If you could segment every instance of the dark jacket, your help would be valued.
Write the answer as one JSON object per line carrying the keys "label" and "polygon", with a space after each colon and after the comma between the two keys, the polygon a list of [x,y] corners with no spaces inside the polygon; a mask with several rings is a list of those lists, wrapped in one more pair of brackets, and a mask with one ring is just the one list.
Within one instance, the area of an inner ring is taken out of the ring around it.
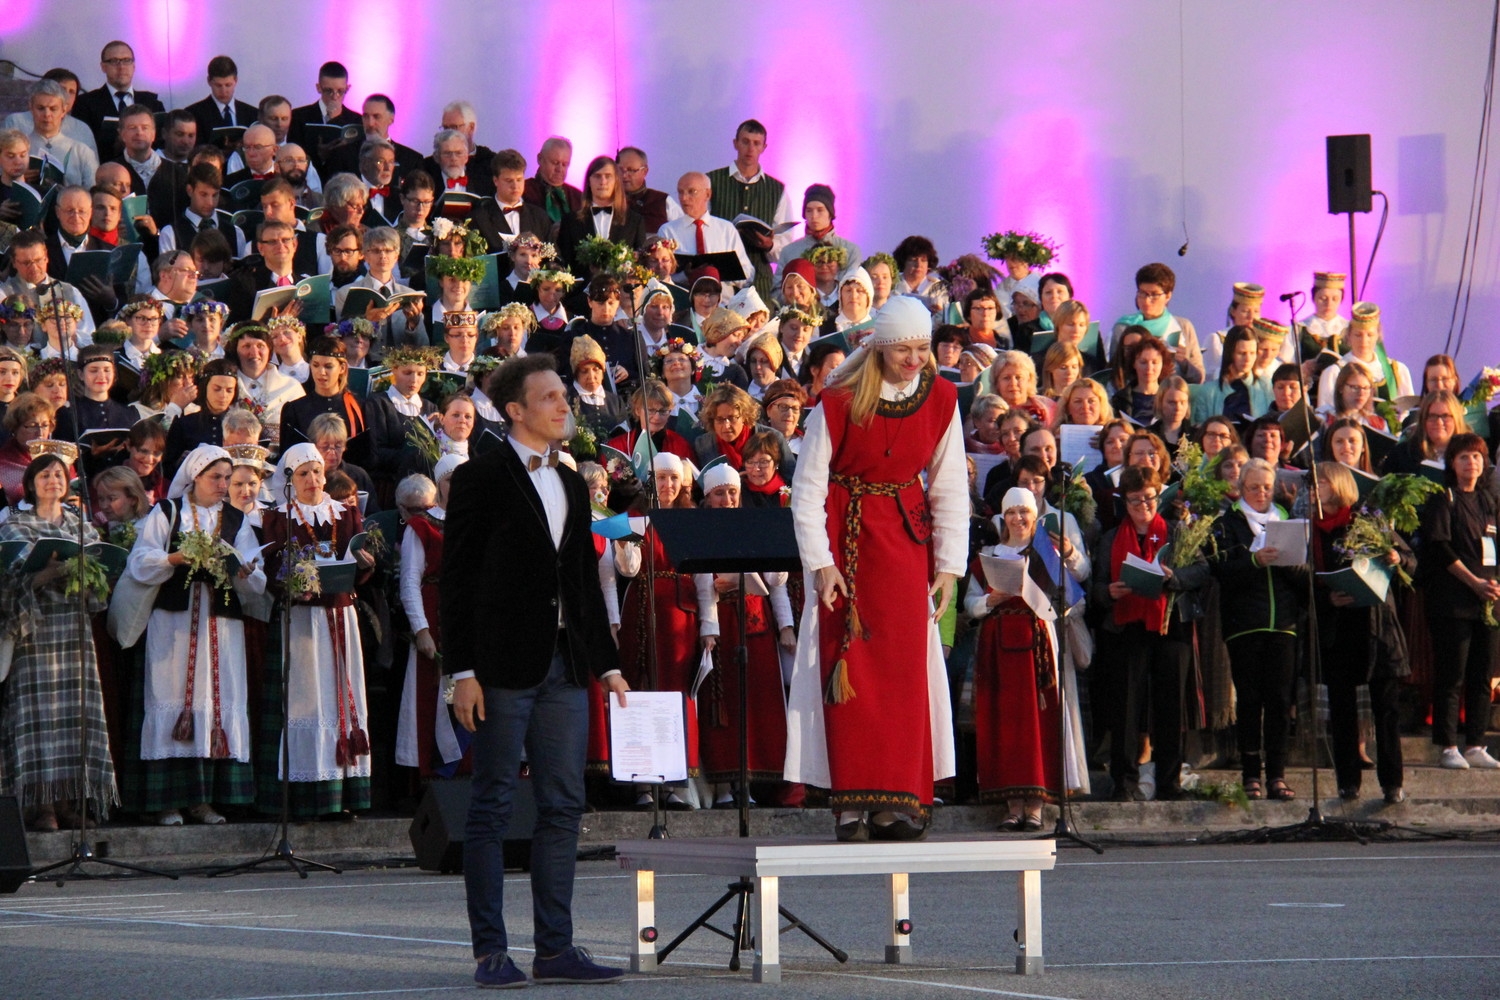
{"label": "dark jacket", "polygon": [[[1323,654],[1324,677],[1331,683],[1364,684],[1373,678],[1410,677],[1407,642],[1397,613],[1394,581],[1384,604],[1373,607],[1336,607],[1330,600],[1331,589],[1319,581],[1314,590],[1318,640]],[[1343,528],[1330,532],[1314,531],[1314,546],[1322,552],[1321,565],[1329,571],[1348,565],[1348,560],[1338,554],[1335,547],[1345,534]],[[1334,651],[1352,642],[1363,642],[1367,651],[1366,660],[1353,676],[1338,676],[1337,666],[1347,662],[1344,658],[1334,655]],[[1409,546],[1398,534],[1394,539],[1402,568],[1410,575],[1416,571],[1418,561]]]}
{"label": "dark jacket", "polygon": [[[1111,580],[1111,552],[1118,530],[1135,530],[1127,518],[1101,537],[1093,555],[1091,588],[1088,597],[1089,610],[1098,616],[1099,626],[1104,632],[1117,633],[1122,629],[1114,623],[1112,612],[1115,601],[1108,593]],[[1210,575],[1207,563],[1201,554],[1194,562],[1186,566],[1174,569],[1172,578],[1167,582],[1166,590],[1176,594],[1171,629],[1174,633],[1203,615],[1199,592]],[[1169,523],[1169,542],[1175,544],[1181,533],[1180,525]]]}
{"label": "dark jacket", "polygon": [[[454,473],[447,511],[440,590],[445,673],[472,670],[482,686],[515,689],[533,687],[545,678],[555,650],[562,651],[570,678],[582,687],[590,678],[618,668],[618,656],[608,626],[590,525],[588,490],[581,476],[562,465],[558,468],[569,507],[560,547],[554,547],[543,504],[516,452],[507,444],[468,461]],[[560,611],[566,630],[561,638],[552,626]]]}
{"label": "dark jacket", "polygon": [[[554,226],[545,211],[535,204],[523,200],[518,215],[518,231],[512,232],[506,218],[497,201],[491,197],[482,201],[475,209],[471,216],[471,222],[485,239],[492,252],[499,252],[505,244],[503,237],[512,237],[528,231],[542,240],[548,240]],[[510,262],[507,254],[500,259],[506,274],[510,273]]]}
{"label": "dark jacket", "polygon": [[1474,620],[1483,616],[1484,604],[1473,591],[1450,572],[1453,562],[1460,562],[1475,576],[1490,580],[1500,578],[1500,569],[1483,565],[1483,537],[1487,535],[1495,546],[1500,547],[1500,499],[1486,481],[1487,475],[1472,494],[1460,494],[1452,486],[1431,498],[1423,508],[1419,535],[1421,580],[1430,616]]}
{"label": "dark jacket", "polygon": [[1228,640],[1244,633],[1262,631],[1294,632],[1306,604],[1306,569],[1280,566],[1258,567],[1252,560],[1253,531],[1243,512],[1236,507],[1222,516],[1213,529],[1215,550],[1208,557],[1209,568],[1220,583],[1219,594],[1223,636]]}
{"label": "dark jacket", "polygon": [[[569,213],[560,221],[557,239],[558,258],[572,270],[574,274],[585,280],[590,277],[590,268],[575,259],[578,246],[584,239],[595,235],[593,221],[580,219],[575,213]],[[623,243],[636,250],[640,249],[646,235],[641,218],[632,210],[628,209],[623,213],[616,212],[610,227],[608,239],[615,243]]]}

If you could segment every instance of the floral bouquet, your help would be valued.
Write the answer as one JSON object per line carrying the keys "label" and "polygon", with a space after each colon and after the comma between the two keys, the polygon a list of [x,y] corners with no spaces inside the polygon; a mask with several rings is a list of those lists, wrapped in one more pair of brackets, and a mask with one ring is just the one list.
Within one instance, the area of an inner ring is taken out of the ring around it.
{"label": "floral bouquet", "polygon": [[205,574],[212,582],[213,588],[224,592],[224,602],[228,603],[228,593],[232,585],[225,561],[226,547],[220,538],[210,532],[202,530],[191,530],[181,533],[178,550],[184,558],[184,565],[188,568],[190,575]]}
{"label": "floral bouquet", "polygon": [[137,531],[133,522],[128,521],[111,522],[106,529],[107,537],[110,544],[116,545],[129,551],[133,547],[137,537]]}
{"label": "floral bouquet", "polygon": [[603,237],[591,236],[582,240],[577,246],[575,254],[578,261],[591,269],[608,274],[632,274],[637,264],[635,252],[628,244],[613,242]]}
{"label": "floral bouquet", "polygon": [[285,549],[277,579],[283,586],[288,597],[294,601],[315,597],[321,594],[321,582],[317,566],[317,554],[315,546],[298,544],[294,542]]}
{"label": "floral bouquet", "polygon": [[110,589],[107,572],[104,566],[96,557],[84,553],[62,561],[63,577],[63,593],[65,597],[77,598],[83,592],[95,600],[102,602],[108,600]]}

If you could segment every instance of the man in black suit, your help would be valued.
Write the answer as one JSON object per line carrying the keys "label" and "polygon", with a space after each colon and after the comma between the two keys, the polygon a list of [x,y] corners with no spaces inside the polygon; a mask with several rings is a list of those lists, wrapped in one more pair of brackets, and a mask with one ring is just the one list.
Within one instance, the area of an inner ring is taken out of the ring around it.
{"label": "man in black suit", "polygon": [[[383,94],[373,94],[366,98],[362,107],[361,119],[364,130],[364,144],[379,139],[390,142],[395,153],[393,185],[398,185],[405,173],[422,166],[424,156],[416,150],[390,138],[390,129],[395,119],[395,107],[391,98]],[[364,148],[363,144],[351,144],[340,148],[328,161],[330,172],[360,173],[360,160]]]}
{"label": "man in black suit", "polygon": [[424,167],[437,182],[439,198],[446,191],[454,190],[482,197],[493,195],[491,178],[478,170],[463,134],[455,130],[441,130],[434,136],[433,155],[424,160]]}
{"label": "man in black suit", "polygon": [[[328,157],[337,154],[339,139],[328,143],[328,135],[314,134],[327,131],[314,127],[320,125],[361,125],[361,116],[345,106],[344,101],[349,89],[349,73],[340,62],[328,61],[320,67],[317,82],[319,101],[293,109],[287,139],[304,148],[321,178],[329,175],[324,171]],[[357,141],[349,140],[349,144],[357,146]]]}
{"label": "man in black suit", "polygon": [[259,112],[255,106],[236,99],[238,69],[234,60],[226,55],[219,55],[211,59],[207,68],[207,82],[211,91],[210,95],[184,109],[191,113],[197,125],[201,142],[211,142],[229,150],[237,148],[239,144],[237,137],[231,140],[228,133],[213,134],[216,128],[247,128],[256,122]]}
{"label": "man in black suit", "polygon": [[542,208],[523,199],[527,164],[524,157],[515,150],[507,149],[492,153],[489,160],[495,193],[493,199],[486,199],[477,206],[471,220],[494,253],[509,245],[511,239],[523,232],[529,232],[549,240],[555,227]]}
{"label": "man in black suit", "polygon": [[101,161],[109,158],[116,152],[116,132],[119,116],[133,105],[141,105],[153,112],[162,112],[166,110],[156,94],[134,88],[133,81],[136,65],[131,45],[116,39],[107,44],[101,52],[101,67],[106,79],[105,85],[77,97],[72,114],[89,126],[93,133]]}
{"label": "man in black suit", "polygon": [[241,268],[231,275],[224,299],[229,307],[228,322],[232,323],[250,319],[256,293],[268,288],[294,284],[303,276],[295,272],[296,232],[289,224],[277,221],[267,221],[260,224],[255,247],[261,257],[260,261]]}
{"label": "man in black suit", "polygon": [[584,770],[588,733],[588,682],[592,675],[623,705],[627,690],[607,621],[591,534],[588,491],[581,476],[557,460],[558,448],[567,438],[570,412],[566,389],[547,354],[508,359],[491,374],[485,392],[509,422],[506,443],[458,467],[451,484],[440,587],[444,673],[456,679],[452,705],[458,722],[473,733],[474,778],[464,846],[464,872],[478,985],[488,987],[521,986],[528,980],[510,959],[503,913],[504,868],[501,847],[507,833],[523,752],[531,768],[537,814],[531,850],[535,953],[532,975],[539,982],[606,982],[621,978],[621,970],[598,966],[572,940],[571,904],[579,825],[585,807]]}

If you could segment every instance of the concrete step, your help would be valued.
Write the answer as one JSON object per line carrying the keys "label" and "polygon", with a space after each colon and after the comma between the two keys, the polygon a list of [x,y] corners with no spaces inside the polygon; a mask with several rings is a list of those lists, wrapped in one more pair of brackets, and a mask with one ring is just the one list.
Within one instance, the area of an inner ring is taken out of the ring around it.
{"label": "concrete step", "polygon": [[[1096,839],[1180,841],[1202,835],[1295,824],[1307,819],[1311,785],[1289,776],[1300,797],[1292,802],[1262,801],[1239,805],[1204,799],[1147,803],[1077,802],[1071,807],[1076,829]],[[110,825],[89,831],[98,856],[175,870],[251,860],[275,846],[279,832],[275,823],[246,822],[210,827],[195,825],[172,827]],[[1500,831],[1500,794],[1436,796],[1387,807],[1377,791],[1352,804],[1327,794],[1321,804],[1326,817],[1397,824],[1429,832]],[[387,859],[411,859],[408,817],[362,817],[354,822],[293,823],[288,835],[296,854],[316,860],[344,859],[366,864]],[[757,809],[750,812],[750,833],[755,836],[831,836],[831,815],[824,809]],[[593,812],[585,816],[581,838],[583,847],[605,848],[619,840],[646,838],[652,823],[649,811]],[[734,836],[738,831],[737,813],[731,810],[663,813],[671,836],[681,838]],[[935,833],[993,831],[1004,816],[1003,806],[942,806],[933,813]],[[31,862],[37,866],[69,858],[74,833],[27,833]],[[1051,831],[1056,811],[1048,807],[1044,828]]]}
{"label": "concrete step", "polygon": [[[1462,770],[1448,770],[1428,764],[1412,764],[1409,760],[1403,768],[1403,786],[1410,799],[1486,797],[1500,796],[1500,771]],[[1312,786],[1311,768],[1288,766],[1286,777],[1289,786],[1301,796],[1310,795]],[[1218,785],[1239,783],[1241,776],[1237,770],[1196,770],[1205,782]],[[1363,796],[1379,798],[1382,790],[1374,769],[1361,772],[1361,789]],[[1320,792],[1336,797],[1337,787],[1333,770],[1325,768],[1319,771]]]}

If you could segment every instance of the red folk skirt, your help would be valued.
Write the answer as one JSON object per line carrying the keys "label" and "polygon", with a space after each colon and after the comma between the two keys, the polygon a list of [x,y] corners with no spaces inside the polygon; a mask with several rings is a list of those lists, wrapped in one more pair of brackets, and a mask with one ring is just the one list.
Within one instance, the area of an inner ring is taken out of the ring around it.
{"label": "red folk skirt", "polygon": [[[746,595],[746,638],[748,655],[746,717],[748,777],[753,781],[780,780],[785,757],[787,732],[785,704],[775,629],[766,597]],[[738,781],[739,769],[740,723],[740,681],[736,650],[739,634],[737,601],[731,597],[718,601],[718,614],[721,632],[714,654],[716,668],[699,691],[700,741],[705,779],[712,782]]]}
{"label": "red folk skirt", "polygon": [[1045,675],[1053,675],[1048,639],[1040,622],[1020,598],[1013,598],[997,606],[982,622],[974,665],[973,695],[977,751],[977,775],[981,801],[1001,801],[1013,798],[1042,798],[1056,802],[1062,789],[1059,743],[1059,693],[1055,681],[1043,689],[1038,682],[1039,663]]}

